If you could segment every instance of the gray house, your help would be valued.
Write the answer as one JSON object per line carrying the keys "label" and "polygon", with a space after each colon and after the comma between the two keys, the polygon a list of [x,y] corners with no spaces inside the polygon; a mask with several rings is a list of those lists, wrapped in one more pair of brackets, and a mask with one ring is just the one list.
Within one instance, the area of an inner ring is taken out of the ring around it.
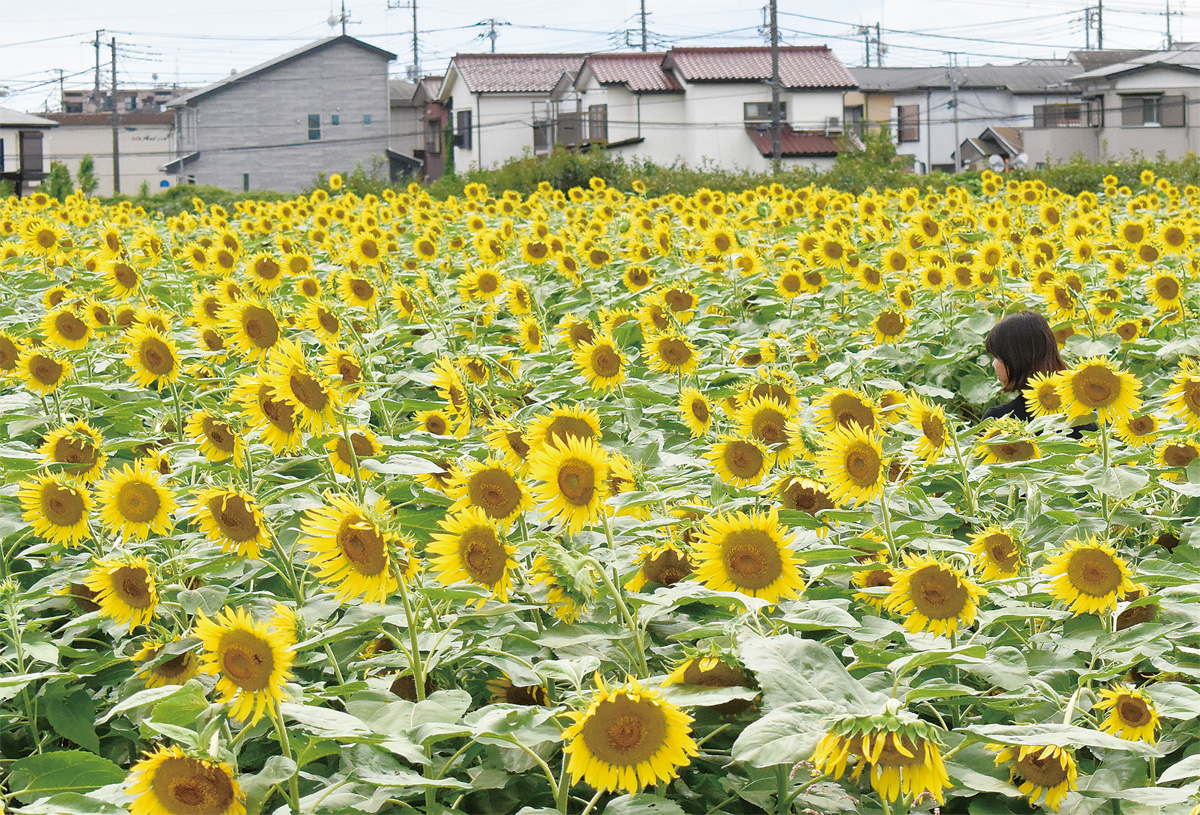
{"label": "gray house", "polygon": [[379,175],[390,174],[388,65],[396,55],[351,37],[343,35],[323,39],[168,102],[176,117],[175,158],[163,167],[181,183],[211,185],[237,190],[272,190],[294,193],[312,185],[319,173],[349,172],[358,165]]}

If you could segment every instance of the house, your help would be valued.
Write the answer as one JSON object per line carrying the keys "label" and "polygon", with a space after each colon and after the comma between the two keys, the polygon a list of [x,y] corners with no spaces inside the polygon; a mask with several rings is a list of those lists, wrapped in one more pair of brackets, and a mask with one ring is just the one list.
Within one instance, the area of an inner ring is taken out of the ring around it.
{"label": "house", "polygon": [[1024,153],[1023,144],[1024,131],[1018,127],[986,127],[977,137],[965,139],[961,144],[957,152],[961,159],[961,168],[969,170],[981,170],[990,168],[998,171],[1005,168],[1012,168],[1016,165],[1023,165],[1027,159]]}
{"label": "house", "polygon": [[1043,111],[1025,135],[1026,150],[1034,167],[1078,155],[1095,162],[1164,154],[1167,159],[1180,159],[1189,152],[1200,153],[1200,131],[1196,107],[1200,102],[1200,46],[1186,45],[1170,51],[1136,53],[1126,59],[1080,72],[1069,78],[1079,95],[1073,102]]}
{"label": "house", "polygon": [[[119,192],[134,195],[145,183],[151,192],[171,183],[171,178],[160,168],[175,153],[174,113],[159,111],[155,108],[139,108],[119,114],[118,145],[120,177]],[[84,155],[91,155],[94,161],[94,174],[98,183],[94,194],[106,196],[114,194],[112,113],[48,113],[45,117],[58,123],[58,127],[48,132],[42,143],[46,159],[67,165],[73,179],[77,178],[80,162]]]}
{"label": "house", "polygon": [[58,124],[49,119],[0,107],[0,182],[11,182],[17,197],[24,195],[37,186],[46,175],[43,146],[45,134]]}
{"label": "house", "polygon": [[991,128],[1025,128],[1034,123],[1035,112],[1078,101],[1078,92],[1068,81],[1081,70],[1071,59],[1033,61],[1012,65],[911,68],[854,68],[850,70],[859,83],[859,91],[846,94],[846,125],[861,132],[886,125],[896,141],[898,154],[912,156],[916,171],[955,170],[955,153],[967,135]]}
{"label": "house", "polygon": [[447,172],[447,151],[453,150],[453,137],[451,132],[450,113],[449,108],[438,98],[445,76],[426,76],[418,83],[413,95],[412,102],[413,106],[422,111],[422,143],[415,154],[423,161],[422,178],[426,181],[431,181],[441,177]]}
{"label": "house", "polygon": [[419,154],[424,143],[424,111],[422,106],[414,101],[417,83],[402,79],[390,79],[389,84],[389,98],[390,110],[388,154],[390,162],[390,180],[394,182],[403,177],[413,177],[421,173],[424,164]]}
{"label": "house", "polygon": [[176,140],[174,158],[163,166],[180,183],[214,185],[228,189],[297,192],[313,185],[319,173],[347,172],[358,166],[371,173],[392,173],[389,151],[390,96],[387,67],[396,55],[346,35],[325,38],[168,102],[168,108],[174,111]]}

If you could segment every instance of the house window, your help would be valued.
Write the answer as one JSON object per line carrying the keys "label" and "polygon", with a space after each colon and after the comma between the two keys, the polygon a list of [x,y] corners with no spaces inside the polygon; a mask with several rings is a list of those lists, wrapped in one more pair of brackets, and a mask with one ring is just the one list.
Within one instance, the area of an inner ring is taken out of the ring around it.
{"label": "house window", "polygon": [[588,126],[588,141],[607,144],[608,140],[607,127],[607,105],[603,104],[589,105],[587,118]]}
{"label": "house window", "polygon": [[1033,128],[1078,127],[1083,126],[1082,115],[1082,105],[1073,103],[1061,103],[1035,106],[1033,112]]}
{"label": "house window", "polygon": [[[749,102],[744,104],[744,122],[749,123],[772,122],[773,103],[769,102]],[[787,103],[782,101],[779,104],[779,119],[782,123],[787,121]]]}
{"label": "house window", "polygon": [[321,140],[320,119],[320,114],[310,114],[308,117],[308,140]]}
{"label": "house window", "polygon": [[442,137],[442,127],[440,122],[435,120],[426,123],[425,138],[425,150],[427,154],[440,154],[443,148]]}
{"label": "house window", "polygon": [[372,122],[372,114],[363,114],[363,125],[370,125]]}
{"label": "house window", "polygon": [[1122,127],[1184,127],[1186,99],[1183,95],[1156,95],[1122,96]]}
{"label": "house window", "polygon": [[550,120],[536,121],[533,124],[533,148],[535,154],[542,154],[550,152],[553,146],[554,138],[554,122]]}
{"label": "house window", "polygon": [[250,189],[250,173],[243,173],[243,191],[248,192]]}
{"label": "house window", "polygon": [[456,112],[455,146],[468,150],[472,149],[472,110],[464,110]]}
{"label": "house window", "polygon": [[340,114],[332,114],[330,122],[331,126],[335,126],[335,127],[340,125]]}
{"label": "house window", "polygon": [[902,105],[896,107],[897,135],[898,143],[908,143],[920,141],[920,110],[919,105]]}
{"label": "house window", "polygon": [[847,132],[853,133],[857,135],[861,138],[865,133],[865,114],[863,105],[856,105],[854,106],[845,106],[843,112],[843,118]]}

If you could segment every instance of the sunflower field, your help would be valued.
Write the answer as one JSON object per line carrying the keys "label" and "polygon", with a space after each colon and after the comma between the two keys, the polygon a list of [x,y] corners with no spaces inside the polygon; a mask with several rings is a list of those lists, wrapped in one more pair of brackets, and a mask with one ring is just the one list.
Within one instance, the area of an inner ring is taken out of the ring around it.
{"label": "sunflower field", "polygon": [[[332,187],[287,200],[205,205],[167,218],[78,196],[0,200],[0,791],[4,811],[30,815],[330,813],[705,815],[720,813],[1192,813],[1200,792],[1200,192],[1145,173],[1137,190],[1111,184],[1076,196],[987,174],[980,192],[867,191],[861,197],[817,187],[647,197],[643,186],[542,189],[526,197],[469,184],[463,196],[436,201],[418,187],[364,198]],[[1047,315],[1070,367],[1024,391],[1033,420],[980,420],[984,408],[1003,399],[982,339],[1001,316],[1029,309]]]}

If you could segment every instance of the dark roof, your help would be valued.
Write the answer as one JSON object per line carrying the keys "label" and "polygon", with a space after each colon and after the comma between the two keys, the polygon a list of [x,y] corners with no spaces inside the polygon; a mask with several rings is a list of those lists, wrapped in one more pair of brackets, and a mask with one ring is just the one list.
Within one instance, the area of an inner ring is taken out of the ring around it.
{"label": "dark roof", "polygon": [[239,84],[248,78],[268,71],[288,62],[321,50],[333,45],[344,42],[378,54],[385,57],[390,61],[396,58],[395,54],[347,35],[338,35],[319,40],[240,72],[197,90],[169,101],[167,106],[180,106],[185,105],[199,98]]}
{"label": "dark roof", "polygon": [[[771,78],[771,53],[768,47],[722,47],[718,48],[676,48],[669,51],[663,64],[665,68],[674,68],[687,82],[765,82]],[[783,85],[790,89],[813,88],[852,89],[859,83],[827,46],[801,46],[779,48],[779,71]]]}
{"label": "dark roof", "polygon": [[[62,125],[69,126],[112,126],[112,113],[50,113],[44,115]],[[121,112],[119,118],[122,126],[145,124],[173,124],[175,114],[169,111],[163,112],[155,110],[135,110]]]}
{"label": "dark roof", "polygon": [[472,93],[550,93],[565,73],[578,71],[584,59],[584,54],[490,54],[460,54],[453,57],[452,64]]}
{"label": "dark roof", "polygon": [[417,83],[402,79],[389,79],[389,98],[392,103],[409,104],[412,102],[414,94],[417,88]]}
{"label": "dark roof", "polygon": [[1092,50],[1072,51],[1069,56],[1085,72],[1096,70],[1111,65],[1128,61],[1155,52],[1143,50],[1130,50],[1108,49],[1106,50]]}
{"label": "dark roof", "polygon": [[[1020,64],[1003,66],[991,65],[961,67],[956,69],[960,88],[985,89],[1005,88],[1014,94],[1044,93],[1048,91],[1060,91],[1079,72],[1076,66],[1063,62],[1056,64]],[[918,90],[951,88],[950,69],[946,67],[908,68],[885,68],[854,68],[850,69],[863,91],[884,93]]]}
{"label": "dark roof", "polygon": [[1173,50],[1158,52],[1146,52],[1122,62],[1110,64],[1075,76],[1074,79],[1086,85],[1096,81],[1103,81],[1124,75],[1152,69],[1170,69],[1200,74],[1200,51],[1192,50]]}
{"label": "dark roof", "polygon": [[25,113],[8,108],[0,107],[0,126],[11,127],[40,128],[49,128],[57,126],[57,122],[34,115]]}
{"label": "dark roof", "polygon": [[[788,125],[784,125],[781,130],[781,156],[786,157],[832,157],[837,155],[840,149],[837,141],[821,132],[813,131],[795,131]],[[772,139],[769,129],[747,127],[747,133],[764,158],[773,155]]]}
{"label": "dark roof", "polygon": [[662,53],[640,52],[636,53],[593,54],[587,57],[586,64],[602,85],[622,84],[633,92],[681,92],[683,88],[671,72],[664,69],[663,64],[666,55]]}

